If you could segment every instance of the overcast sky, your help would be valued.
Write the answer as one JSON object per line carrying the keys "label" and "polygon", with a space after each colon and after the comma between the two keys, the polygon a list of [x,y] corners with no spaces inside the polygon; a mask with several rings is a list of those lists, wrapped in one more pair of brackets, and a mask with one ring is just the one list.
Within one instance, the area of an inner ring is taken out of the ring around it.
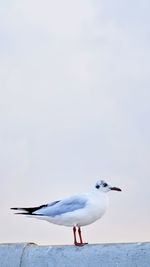
{"label": "overcast sky", "polygon": [[13,206],[35,206],[56,200],[69,195],[91,190],[99,178],[105,179],[114,186],[122,187],[123,193],[110,193],[110,206],[105,216],[94,224],[84,228],[84,239],[90,243],[103,242],[122,242],[145,241],[150,240],[149,226],[150,222],[150,211],[149,207],[150,197],[150,111],[150,22],[149,14],[150,4],[148,0],[139,1],[93,0],[58,0],[54,1],[24,0],[2,0],[0,10],[0,175],[1,185],[0,192],[1,214],[0,242],[34,242],[40,244],[72,244],[72,229],[53,225],[48,223],[15,215],[8,209]]}

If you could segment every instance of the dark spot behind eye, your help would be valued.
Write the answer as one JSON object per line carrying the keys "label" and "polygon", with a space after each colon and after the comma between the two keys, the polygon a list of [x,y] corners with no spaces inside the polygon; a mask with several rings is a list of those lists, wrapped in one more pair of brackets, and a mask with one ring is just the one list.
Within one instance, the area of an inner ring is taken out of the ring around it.
{"label": "dark spot behind eye", "polygon": [[100,185],[97,184],[96,187],[98,190],[100,187]]}
{"label": "dark spot behind eye", "polygon": [[107,187],[108,185],[109,184],[105,183],[104,182],[103,187]]}

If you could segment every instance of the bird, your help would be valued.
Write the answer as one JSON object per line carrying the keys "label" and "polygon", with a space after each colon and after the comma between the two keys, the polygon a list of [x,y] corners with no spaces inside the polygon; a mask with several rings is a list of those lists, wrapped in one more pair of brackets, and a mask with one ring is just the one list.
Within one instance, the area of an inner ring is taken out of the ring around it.
{"label": "bird", "polygon": [[[51,223],[59,225],[68,226],[73,227],[74,246],[83,246],[89,243],[83,242],[81,230],[81,227],[91,224],[102,217],[106,211],[109,203],[109,199],[107,193],[110,191],[123,191],[117,187],[113,187],[104,180],[98,180],[95,185],[90,192],[86,193],[79,194],[66,198],[59,200],[46,204],[34,207],[24,208],[10,208],[13,210],[20,211],[14,214],[26,215],[28,217],[37,218],[35,219],[45,220]],[[78,232],[78,237],[76,236]]]}

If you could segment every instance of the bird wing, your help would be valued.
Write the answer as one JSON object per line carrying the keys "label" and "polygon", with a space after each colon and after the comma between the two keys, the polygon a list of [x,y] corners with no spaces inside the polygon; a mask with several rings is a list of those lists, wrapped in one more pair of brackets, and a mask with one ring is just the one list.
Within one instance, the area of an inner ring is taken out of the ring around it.
{"label": "bird wing", "polygon": [[55,201],[48,204],[41,205],[36,207],[22,208],[10,208],[14,210],[23,211],[15,214],[30,215],[47,216],[54,217],[58,215],[61,215],[65,213],[74,211],[80,209],[84,208],[86,206],[87,200],[85,196],[81,196],[77,195],[79,196],[75,196],[61,200]]}
{"label": "bird wing", "polygon": [[13,210],[17,210],[22,211],[24,212],[15,213],[18,214],[31,215],[35,212],[40,210],[40,211],[46,208],[46,207],[50,207],[54,205],[59,202],[61,201],[59,200],[60,201],[55,201],[48,204],[46,204],[34,207],[22,208],[17,208],[19,207],[15,208],[10,208]]}
{"label": "bird wing", "polygon": [[39,209],[32,213],[32,215],[47,216],[53,217],[77,210],[84,208],[86,206],[87,200],[85,197],[74,196],[60,201],[58,201],[54,204],[52,205],[51,203],[46,206]]}

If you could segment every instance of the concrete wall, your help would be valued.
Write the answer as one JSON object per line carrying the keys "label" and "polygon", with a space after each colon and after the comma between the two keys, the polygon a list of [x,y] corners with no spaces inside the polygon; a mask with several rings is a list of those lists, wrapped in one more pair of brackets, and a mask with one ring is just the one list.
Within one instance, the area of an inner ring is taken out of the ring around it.
{"label": "concrete wall", "polygon": [[88,267],[150,267],[150,243],[140,243],[118,244],[105,244],[87,245],[83,247],[67,246],[38,246],[34,244],[24,243],[18,244],[0,244],[0,267],[83,267],[81,266]]}

